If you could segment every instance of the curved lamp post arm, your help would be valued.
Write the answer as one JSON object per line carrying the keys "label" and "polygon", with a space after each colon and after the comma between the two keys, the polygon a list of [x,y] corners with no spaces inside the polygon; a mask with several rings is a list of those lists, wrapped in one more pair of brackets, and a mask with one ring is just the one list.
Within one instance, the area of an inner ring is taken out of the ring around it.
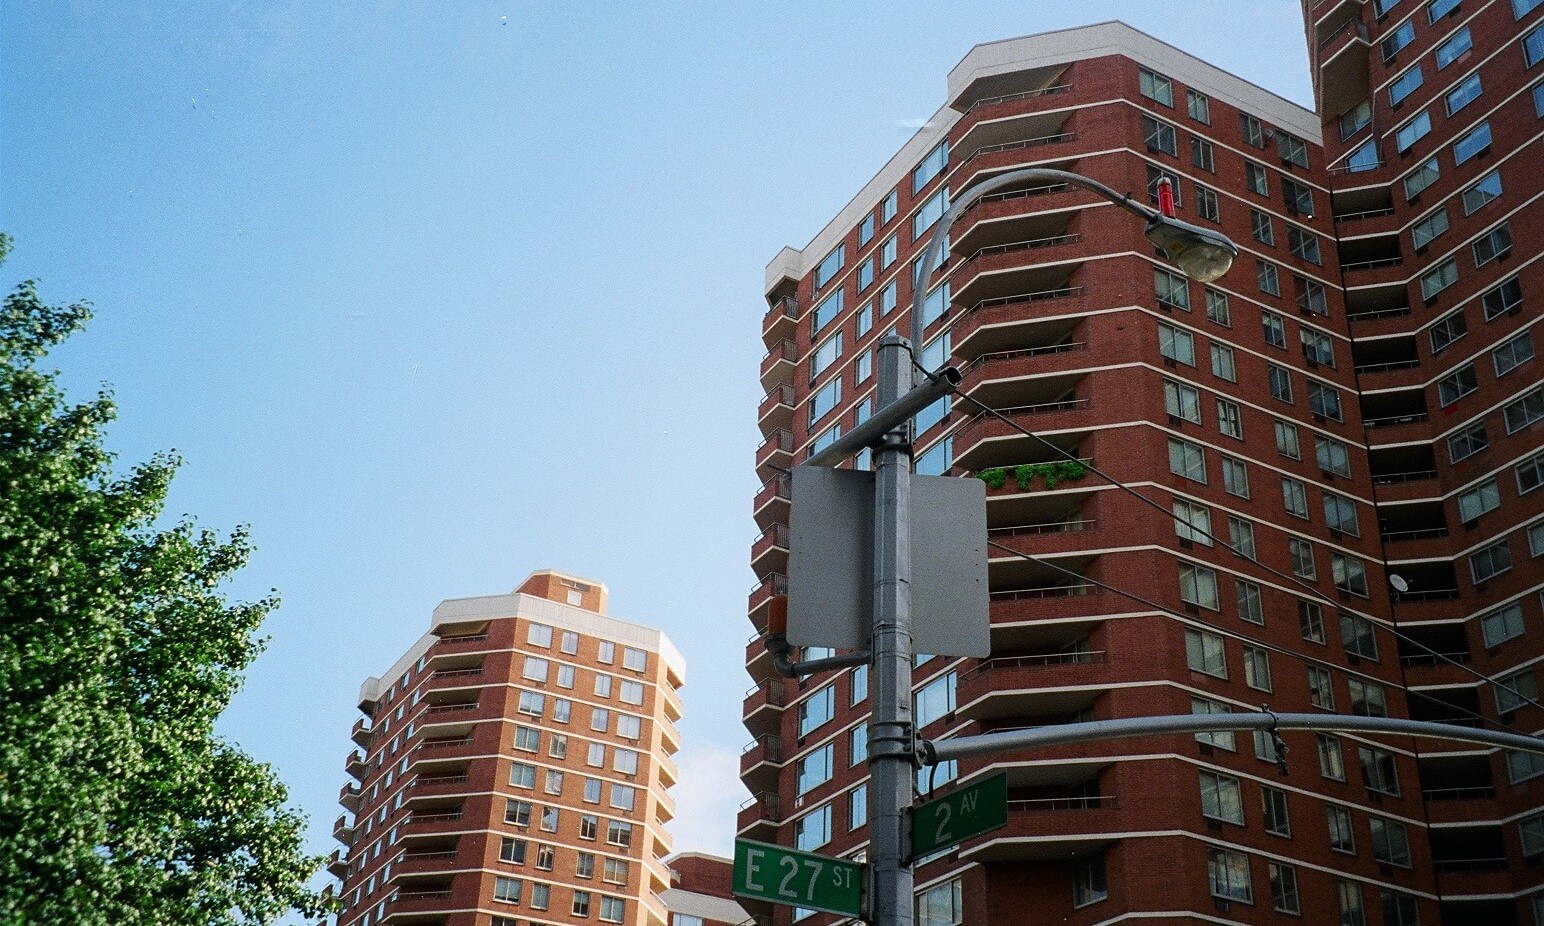
{"label": "curved lamp post arm", "polygon": [[922,256],[915,280],[911,311],[911,339],[914,349],[920,352],[924,331],[922,311],[929,290],[928,283],[932,274],[942,261],[943,244],[953,223],[982,197],[996,190],[1028,180],[1051,180],[1065,183],[1086,189],[1150,222],[1161,215],[1156,210],[1091,178],[1076,173],[1046,168],[1025,168],[1006,173],[972,186],[961,194],[935,226]]}

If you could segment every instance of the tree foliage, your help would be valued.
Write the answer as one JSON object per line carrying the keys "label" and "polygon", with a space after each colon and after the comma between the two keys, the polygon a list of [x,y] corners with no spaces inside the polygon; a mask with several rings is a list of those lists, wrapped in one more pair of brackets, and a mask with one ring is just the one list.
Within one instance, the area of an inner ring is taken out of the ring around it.
{"label": "tree foliage", "polygon": [[[115,407],[106,390],[80,405],[66,402],[55,372],[38,367],[48,351],[85,325],[90,304],[47,305],[30,280],[13,289],[0,306],[0,924],[112,925],[266,923],[292,910],[316,915],[326,900],[306,886],[320,862],[302,851],[304,825],[275,772],[214,735],[214,724],[263,644],[254,634],[276,599],[229,603],[220,587],[246,561],[251,549],[245,529],[224,538],[185,519],[169,527],[158,524],[178,459],[164,454],[118,473],[102,439]],[[10,238],[0,234],[0,262],[9,250]]]}

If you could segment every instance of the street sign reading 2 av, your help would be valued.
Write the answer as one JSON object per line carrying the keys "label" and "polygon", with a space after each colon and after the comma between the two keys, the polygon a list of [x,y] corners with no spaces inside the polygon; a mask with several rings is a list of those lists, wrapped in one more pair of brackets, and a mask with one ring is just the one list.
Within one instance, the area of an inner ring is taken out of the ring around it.
{"label": "street sign reading 2 av", "polygon": [[749,840],[736,840],[733,875],[733,894],[854,917],[861,916],[863,865]]}
{"label": "street sign reading 2 av", "polygon": [[1005,825],[1007,821],[1007,782],[1005,774],[999,774],[973,785],[959,789],[941,798],[915,806],[912,816],[912,840],[913,858],[920,857]]}

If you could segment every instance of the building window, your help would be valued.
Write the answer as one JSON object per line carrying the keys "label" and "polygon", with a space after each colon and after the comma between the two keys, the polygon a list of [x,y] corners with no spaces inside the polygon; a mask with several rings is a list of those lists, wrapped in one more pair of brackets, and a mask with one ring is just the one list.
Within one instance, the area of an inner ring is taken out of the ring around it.
{"label": "building window", "polygon": [[1270,216],[1257,210],[1251,209],[1252,237],[1257,241],[1269,246],[1274,246],[1274,236],[1272,220]]}
{"label": "building window", "polygon": [[1237,382],[1235,356],[1233,348],[1213,342],[1210,346],[1210,351],[1212,370],[1213,375],[1228,382]]}
{"label": "building window", "polygon": [[1199,184],[1195,184],[1197,215],[1202,218],[1215,223],[1220,223],[1220,213],[1218,196],[1216,192]]}
{"label": "building window", "polygon": [[867,823],[867,784],[865,783],[857,786],[850,791],[848,797],[848,823],[849,831],[855,830]]}
{"label": "building window", "polygon": [[1168,123],[1145,115],[1141,117],[1142,130],[1147,150],[1177,156],[1177,143],[1175,127]]}
{"label": "building window", "polygon": [[828,685],[816,691],[801,703],[799,709],[799,736],[806,736],[815,729],[832,719],[834,708],[834,686]]}
{"label": "building window", "polygon": [[1330,847],[1335,851],[1355,855],[1355,842],[1352,815],[1348,809],[1329,803],[1326,807]]}
{"label": "building window", "polygon": [[813,851],[827,844],[831,837],[831,811],[830,804],[826,804],[795,820],[794,829],[795,847],[801,851]]}
{"label": "building window", "polygon": [[1221,900],[1234,900],[1253,904],[1253,897],[1248,858],[1244,853],[1208,847],[1208,877],[1210,893]]}
{"label": "building window", "polygon": [[1296,426],[1276,419],[1274,426],[1277,450],[1280,455],[1296,460],[1301,459],[1300,450],[1299,434]]}
{"label": "building window", "polygon": [[1497,378],[1501,377],[1534,358],[1534,349],[1531,337],[1531,331],[1524,331],[1500,345],[1492,351],[1493,364]]}
{"label": "building window", "polygon": [[[812,334],[817,333],[841,314],[844,304],[843,290],[839,289],[833,292],[816,306],[812,314]],[[606,663],[610,660],[600,660]]]}
{"label": "building window", "polygon": [[1462,81],[1444,97],[1446,111],[1449,116],[1454,115],[1482,95],[1482,87],[1478,71]]}
{"label": "building window", "polygon": [[1241,412],[1240,406],[1233,402],[1219,398],[1217,402],[1218,422],[1219,431],[1223,434],[1238,439],[1243,440]]}
{"label": "building window", "polygon": [[948,188],[944,187],[935,192],[918,210],[913,217],[912,230],[912,237],[914,241],[921,240],[925,232],[944,215],[949,205],[949,193]]}
{"label": "building window", "polygon": [[1382,685],[1350,677],[1348,684],[1352,714],[1359,716],[1388,717],[1386,692]]}
{"label": "building window", "polygon": [[1453,343],[1467,334],[1467,324],[1465,316],[1462,310],[1458,310],[1442,318],[1435,322],[1429,332],[1429,336],[1432,350],[1434,356],[1440,353]]}
{"label": "building window", "polygon": [[1491,130],[1488,122],[1483,122],[1469,132],[1462,136],[1453,143],[1453,152],[1456,165],[1460,165],[1472,158],[1488,150],[1491,143]]}
{"label": "building window", "polygon": [[606,922],[621,923],[625,917],[625,908],[626,904],[624,899],[602,895],[600,899],[599,919]]}
{"label": "building window", "polygon": [[1247,465],[1241,461],[1223,456],[1222,461],[1224,488],[1230,494],[1245,498],[1249,497],[1249,487]]}
{"label": "building window", "polygon": [[1291,832],[1288,799],[1286,792],[1267,786],[1262,786],[1262,797],[1264,813],[1264,827],[1267,833],[1290,838]]}
{"label": "building window", "polygon": [[1345,782],[1344,762],[1341,743],[1338,737],[1328,734],[1316,734],[1316,745],[1321,774],[1325,778],[1336,781]]}
{"label": "building window", "polygon": [[1485,615],[1480,619],[1485,646],[1491,648],[1522,635],[1525,631],[1521,607],[1517,604],[1512,604]]}
{"label": "building window", "polygon": [[1240,619],[1258,625],[1264,625],[1263,605],[1260,586],[1252,582],[1239,579],[1235,580],[1236,588],[1236,595]]}
{"label": "building window", "polygon": [[1288,237],[1289,249],[1292,254],[1309,263],[1320,265],[1322,260],[1319,239],[1313,234],[1295,226],[1288,225]]}
{"label": "building window", "polygon": [[1347,880],[1337,879],[1336,883],[1338,904],[1340,912],[1340,923],[1344,926],[1365,926],[1365,913],[1363,907],[1363,897],[1361,885]]}
{"label": "building window", "polygon": [[1475,585],[1481,584],[1498,575],[1511,569],[1512,560],[1507,540],[1503,538],[1479,550],[1470,556],[1470,565],[1472,578]]}
{"label": "building window", "polygon": [[898,210],[898,190],[891,190],[886,196],[881,205],[881,224],[887,223],[893,219],[896,215]]}
{"label": "building window", "polygon": [[829,743],[813,751],[796,762],[797,795],[803,795],[831,779],[833,768],[834,744]]}
{"label": "building window", "polygon": [[1306,143],[1303,140],[1278,129],[1275,134],[1276,138],[1278,153],[1284,163],[1292,164],[1305,169],[1309,167]]}
{"label": "building window", "polygon": [[1232,777],[1201,770],[1199,774],[1202,812],[1203,816],[1236,824],[1240,826],[1244,825],[1240,780]]}
{"label": "building window", "polygon": [[520,691],[517,710],[521,713],[537,717],[541,717],[544,711],[545,699],[544,695],[535,692]]}
{"label": "building window", "polygon": [[1219,635],[1186,627],[1185,637],[1187,664],[1191,670],[1221,678],[1227,678],[1224,638]]}
{"label": "building window", "polygon": [[509,837],[501,837],[500,861],[512,864],[525,865],[526,851],[527,845],[526,840]]}
{"label": "building window", "polygon": [[[1415,34],[1415,28],[1413,19],[1407,19],[1392,30],[1380,43],[1380,47],[1384,63],[1388,64],[1400,51],[1414,40]],[[1379,16],[1393,3],[1380,1]]]}
{"label": "building window", "polygon": [[1317,465],[1321,471],[1345,477],[1350,477],[1349,450],[1346,445],[1336,440],[1328,438],[1315,437]]}
{"label": "building window", "polygon": [[913,717],[916,727],[920,728],[946,715],[953,713],[955,709],[956,683],[957,676],[955,672],[950,672],[931,681],[914,695]]}
{"label": "building window", "polygon": [[1474,363],[1469,363],[1438,381],[1438,396],[1440,405],[1446,407],[1477,390],[1477,376]]}
{"label": "building window", "polygon": [[1344,650],[1350,656],[1368,659],[1374,661],[1380,659],[1375,633],[1375,625],[1369,618],[1343,611],[1340,615],[1340,627]]}
{"label": "building window", "polygon": [[1261,291],[1274,296],[1281,296],[1278,267],[1270,262],[1256,258],[1257,284]]}
{"label": "building window", "polygon": [[1208,568],[1183,563],[1179,569],[1180,579],[1181,599],[1189,603],[1212,610],[1220,610],[1216,577],[1215,572]]}
{"label": "building window", "polygon": [[1287,369],[1271,364],[1267,364],[1268,383],[1270,391],[1274,398],[1289,403],[1293,401],[1290,375]]}
{"label": "building window", "polygon": [[1409,151],[1416,143],[1431,131],[1431,121],[1429,111],[1424,110],[1398,128],[1395,133],[1396,148],[1401,153]]}
{"label": "building window", "polygon": [[574,890],[572,896],[571,914],[575,917],[581,918],[588,917],[591,900],[591,893],[587,891]]}
{"label": "building window", "polygon": [[1163,385],[1166,411],[1169,415],[1196,423],[1200,423],[1201,419],[1199,394],[1197,389],[1192,386],[1170,380],[1164,378]]}
{"label": "building window", "polygon": [[1169,78],[1146,69],[1140,69],[1139,75],[1139,86],[1142,96],[1149,98],[1162,105],[1172,107],[1173,103],[1173,94],[1172,83]]}
{"label": "building window", "polygon": [[1260,196],[1269,196],[1268,176],[1265,168],[1258,164],[1245,160],[1246,184],[1251,191]]}
{"label": "building window", "polygon": [[836,276],[844,266],[845,260],[845,245],[839,245],[826,255],[816,267],[813,276],[813,284],[816,291],[820,290]]}
{"label": "building window", "polygon": [[1364,99],[1354,107],[1341,116],[1339,123],[1340,136],[1342,141],[1347,141],[1371,122],[1371,109],[1370,102]]}
{"label": "building window", "polygon": [[1191,143],[1192,165],[1211,173],[1215,173],[1214,147],[1211,143],[1197,136],[1191,136]]}
{"label": "building window", "polygon": [[1333,349],[1333,342],[1329,335],[1322,332],[1304,327],[1300,331],[1300,339],[1304,356],[1311,364],[1318,364],[1333,368],[1336,364]]}
{"label": "building window", "polygon": [[1335,703],[1331,673],[1326,669],[1318,666],[1310,665],[1306,667],[1310,705],[1326,710],[1334,711]]}
{"label": "building window", "polygon": [[1419,911],[1417,901],[1414,896],[1387,890],[1380,890],[1380,897],[1384,920],[1384,926],[1420,926]]}
{"label": "building window", "polygon": [[1421,65],[1417,64],[1395,78],[1389,87],[1390,104],[1397,107],[1408,96],[1423,84],[1423,74]]}
{"label": "building window", "polygon": [[1498,482],[1494,479],[1490,479],[1463,493],[1458,496],[1458,509],[1460,520],[1466,524],[1474,521],[1480,516],[1498,508],[1500,503]]}
{"label": "building window", "polygon": [[1103,854],[1075,860],[1073,864],[1073,904],[1074,910],[1108,898],[1108,892]]}
{"label": "building window", "polygon": [[1355,536],[1360,536],[1357,513],[1354,503],[1350,499],[1325,491],[1323,495],[1323,506],[1326,524],[1330,529]]}
{"label": "building window", "polygon": [[1170,472],[1188,479],[1204,484],[1206,480],[1204,449],[1198,445],[1171,437],[1168,444]]}
{"label": "building window", "polygon": [[1160,352],[1163,357],[1195,367],[1195,358],[1193,337],[1189,332],[1166,323],[1158,322]]}
{"label": "building window", "polygon": [[1483,177],[1465,191],[1462,197],[1464,212],[1466,216],[1472,214],[1492,201],[1500,197],[1503,191],[1503,185],[1498,171],[1493,171]]}
{"label": "building window", "polygon": [[1265,132],[1262,123],[1255,117],[1246,113],[1240,113],[1241,134],[1245,143],[1258,148],[1265,148]]}
{"label": "building window", "polygon": [[1173,503],[1176,535],[1182,539],[1210,546],[1210,513],[1207,507],[1177,498]]}
{"label": "building window", "polygon": [[1449,229],[1449,220],[1445,207],[1440,207],[1412,226],[1411,232],[1413,246],[1418,250],[1425,247],[1433,240],[1438,237]]}
{"label": "building window", "polygon": [[1289,864],[1268,863],[1268,871],[1272,892],[1273,908],[1277,911],[1300,916],[1300,902],[1295,868]]}
{"label": "building window", "polygon": [[1519,398],[1503,406],[1503,416],[1509,435],[1514,433],[1544,418],[1544,388],[1536,388]]}
{"label": "building window", "polygon": [[1365,566],[1361,560],[1349,555],[1337,552],[1331,552],[1332,575],[1335,586],[1342,591],[1362,597],[1369,597]]}
{"label": "building window", "polygon": [[[1233,752],[1236,746],[1234,733],[1228,729],[1218,731],[1205,731],[1195,734],[1195,741]],[[1210,699],[1192,695],[1191,702],[1191,713],[1195,715],[1228,714],[1232,712],[1229,705]]]}
{"label": "building window", "polygon": [[1430,300],[1457,281],[1458,277],[1456,261],[1450,256],[1440,264],[1420,276],[1420,283],[1423,299]]}
{"label": "building window", "polygon": [[632,824],[622,821],[611,820],[607,824],[607,843],[624,848],[630,847],[632,836]]}
{"label": "building window", "polygon": [[494,899],[501,902],[517,905],[521,903],[522,883],[519,879],[505,876],[495,876]]}
{"label": "building window", "polygon": [[1402,182],[1407,201],[1413,201],[1427,188],[1437,181],[1440,177],[1440,169],[1438,159],[1434,156],[1405,177]]}
{"label": "building window", "polygon": [[1444,16],[1457,10],[1460,4],[1460,0],[1432,0],[1428,5],[1428,15],[1430,23],[1435,23]]}
{"label": "building window", "polygon": [[919,926],[956,926],[963,922],[963,888],[961,879],[957,878],[927,890],[918,895],[916,902],[916,921]]}
{"label": "building window", "polygon": [[1288,513],[1300,518],[1307,519],[1308,513],[1306,485],[1301,481],[1291,477],[1282,477],[1282,484],[1284,507]]}
{"label": "building window", "polygon": [[1312,190],[1306,185],[1287,178],[1282,178],[1283,199],[1288,211],[1310,217],[1314,216],[1314,206]]}
{"label": "building window", "polygon": [[1261,310],[1262,334],[1265,341],[1269,345],[1283,349],[1287,347],[1284,319],[1277,313],[1266,310]]}
{"label": "building window", "polygon": [[1508,223],[1502,223],[1486,233],[1472,244],[1472,253],[1476,268],[1482,267],[1492,261],[1505,256],[1511,251],[1512,239]]}
{"label": "building window", "polygon": [[932,179],[942,173],[948,162],[949,148],[946,140],[933,148],[913,171],[913,194],[919,193]]}

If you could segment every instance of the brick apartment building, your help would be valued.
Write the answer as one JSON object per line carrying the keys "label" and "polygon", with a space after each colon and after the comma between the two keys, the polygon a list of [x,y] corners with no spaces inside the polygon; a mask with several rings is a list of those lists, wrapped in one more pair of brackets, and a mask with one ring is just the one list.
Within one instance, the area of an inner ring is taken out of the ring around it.
{"label": "brick apartment building", "polygon": [[670,915],[670,926],[741,926],[749,917],[732,895],[732,860],[697,852],[687,852],[671,857],[667,862],[671,877],[671,887],[659,896]]}
{"label": "brick apartment building", "polygon": [[333,832],[345,846],[330,856],[328,869],[343,882],[338,926],[437,924],[445,926],[612,923],[628,926],[667,926],[670,916],[660,895],[671,888],[665,825],[675,814],[667,790],[678,777],[670,756],[678,750],[684,660],[663,633],[605,615],[605,585],[550,571],[539,571],[509,595],[446,600],[435,609],[429,631],[383,675],[361,686],[360,709],[340,802],[349,812],[336,821]]}
{"label": "brick apartment building", "polygon": [[[951,357],[970,395],[1174,512],[1170,519],[1090,473],[1050,466],[1057,456],[957,395],[918,416],[918,471],[987,476],[989,538],[1034,558],[991,550],[992,659],[918,658],[914,714],[921,734],[931,738],[1092,718],[1259,709],[1383,714],[1539,731],[1544,713],[1465,672],[1499,675],[1531,699],[1543,630],[1544,391],[1530,338],[1540,316],[1539,115],[1544,109],[1544,11],[1538,0],[1325,0],[1304,6],[1320,112],[1307,110],[1118,22],[976,46],[949,75],[947,103],[803,250],[783,249],[767,268],[756,517],[749,668],[743,779],[754,796],[738,818],[740,835],[852,858],[865,851],[867,668],[780,680],[760,640],[771,597],[784,591],[790,468],[871,412],[876,341],[888,330],[908,331],[915,261],[951,195],[987,178],[1030,165],[1076,171],[1138,196],[1169,176],[1184,220],[1218,226],[1242,248],[1233,270],[1210,286],[1188,281],[1152,249],[1135,218],[1076,188],[1033,182],[986,196],[952,227],[948,262],[930,279],[923,355],[931,367]],[[1008,773],[1010,824],[917,866],[919,925],[1163,923],[1544,924],[1544,768],[1519,755],[1406,739],[1288,733],[1285,774],[1267,735],[1162,736],[968,760],[938,772],[937,784]],[[835,923],[827,913],[746,905],[778,926]]]}

